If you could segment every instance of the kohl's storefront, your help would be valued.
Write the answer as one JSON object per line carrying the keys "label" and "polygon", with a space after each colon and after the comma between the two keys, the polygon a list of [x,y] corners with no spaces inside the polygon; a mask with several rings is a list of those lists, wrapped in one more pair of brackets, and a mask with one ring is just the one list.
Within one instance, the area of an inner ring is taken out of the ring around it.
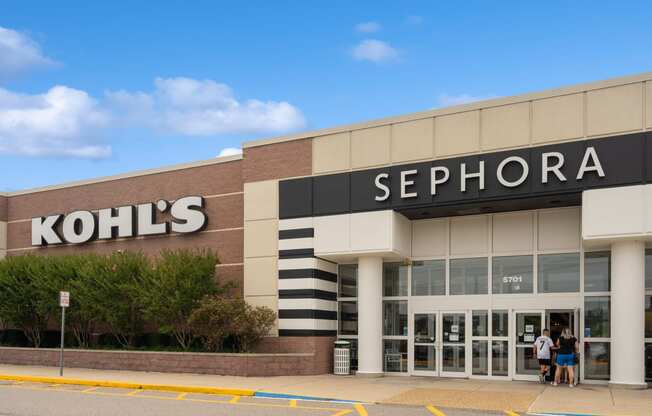
{"label": "kohl's storefront", "polygon": [[645,248],[652,235],[652,168],[652,137],[640,133],[514,150],[285,180],[279,184],[279,326],[288,334],[299,333],[292,310],[298,300],[283,296],[300,286],[296,269],[315,269],[311,286],[313,300],[302,307],[315,310],[303,324],[320,331],[333,328],[332,316],[337,318],[337,337],[352,342],[358,375],[402,374],[447,377],[537,380],[538,364],[531,345],[544,328],[550,328],[554,340],[566,326],[578,337],[581,347],[579,366],[581,382],[607,382],[628,387],[644,387],[652,369],[652,250]]}

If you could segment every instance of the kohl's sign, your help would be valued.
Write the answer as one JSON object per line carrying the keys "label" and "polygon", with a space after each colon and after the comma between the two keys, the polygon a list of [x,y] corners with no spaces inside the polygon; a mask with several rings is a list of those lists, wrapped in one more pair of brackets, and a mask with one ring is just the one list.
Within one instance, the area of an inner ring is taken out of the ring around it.
{"label": "kohl's sign", "polygon": [[[506,156],[497,165],[495,171],[489,172],[485,171],[485,161],[480,159],[474,172],[463,161],[458,165],[459,172],[456,176],[459,180],[459,191],[464,194],[467,190],[469,181],[477,181],[477,189],[481,191],[485,190],[486,175],[492,175],[500,186],[507,188],[515,188],[525,183],[530,176],[530,167],[528,161],[522,156]],[[540,167],[541,171],[539,177],[543,185],[552,180],[562,182],[568,181],[568,176],[561,171],[565,164],[565,158],[563,153],[555,151],[541,153]],[[571,167],[575,171],[574,180],[581,182],[586,175],[593,174],[600,178],[605,178],[605,172],[595,147],[590,146],[585,149],[582,159],[578,166]],[[399,181],[400,199],[418,198],[419,194],[416,188],[415,177],[420,172],[416,169],[409,169],[399,171]],[[438,187],[448,183],[451,177],[451,167],[436,164],[430,168],[430,193],[434,198],[437,194]],[[391,195],[390,176],[389,172],[382,172],[375,175],[374,184],[377,189],[375,201],[381,202],[389,199]],[[505,173],[508,169],[512,171],[508,177]]]}
{"label": "kohl's sign", "polygon": [[[75,211],[65,215],[59,214],[42,217],[36,217],[31,219],[31,238],[33,246],[53,245],[65,243],[74,244],[85,243],[95,239],[104,240],[166,234],[171,232],[184,234],[196,232],[204,228],[207,222],[207,217],[203,211],[204,205],[204,199],[200,196],[187,196],[171,202],[162,199],[154,203],[147,203],[110,208],[100,209],[97,213],[86,210]],[[168,221],[157,222],[157,214],[169,213],[172,218]]]}

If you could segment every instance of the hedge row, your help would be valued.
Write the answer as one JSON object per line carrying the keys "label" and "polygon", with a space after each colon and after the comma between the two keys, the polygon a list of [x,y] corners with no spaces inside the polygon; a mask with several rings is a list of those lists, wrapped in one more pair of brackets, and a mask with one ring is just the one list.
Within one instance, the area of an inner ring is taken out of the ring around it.
{"label": "hedge row", "polygon": [[[161,252],[157,258],[150,258],[139,252],[117,252],[105,255],[91,253],[55,256],[24,255],[7,257],[0,262],[0,329],[19,329],[31,346],[40,347],[49,324],[59,320],[58,292],[62,290],[71,292],[70,306],[66,311],[67,331],[71,332],[76,346],[82,348],[107,346],[106,339],[100,342],[95,334],[105,331],[120,348],[134,348],[142,344],[146,326],[154,325],[161,335],[170,336],[183,351],[197,346],[212,351],[222,350],[227,339],[235,351],[247,351],[269,331],[275,319],[275,313],[268,308],[253,308],[241,299],[229,299],[224,297],[232,285],[219,285],[215,278],[215,268],[218,262],[217,256],[211,251],[174,250]],[[219,327],[213,327],[217,321],[221,323]]]}

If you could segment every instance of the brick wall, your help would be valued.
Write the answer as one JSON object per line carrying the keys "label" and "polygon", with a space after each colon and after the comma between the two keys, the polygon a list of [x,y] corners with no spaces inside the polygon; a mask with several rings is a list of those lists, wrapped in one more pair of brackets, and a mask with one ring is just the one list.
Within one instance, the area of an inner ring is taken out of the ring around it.
{"label": "brick wall", "polygon": [[289,177],[302,176],[307,176],[312,174],[312,139],[303,139],[267,145],[245,148],[244,153],[242,177],[245,183],[252,182]]}
{"label": "brick wall", "polygon": [[[127,351],[65,350],[65,366],[75,368],[90,368],[94,369],[186,373],[239,376],[271,376],[324,374],[331,371],[318,364],[322,360],[316,359],[316,353],[258,354],[224,354]],[[55,349],[14,348],[0,347],[0,363],[18,365],[58,366],[59,351]]]}

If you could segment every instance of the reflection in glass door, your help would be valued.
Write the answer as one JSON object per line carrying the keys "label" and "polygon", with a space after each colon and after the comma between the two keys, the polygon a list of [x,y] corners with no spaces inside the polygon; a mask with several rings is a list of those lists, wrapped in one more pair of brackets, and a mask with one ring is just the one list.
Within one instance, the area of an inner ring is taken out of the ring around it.
{"label": "reflection in glass door", "polygon": [[437,315],[434,313],[425,313],[421,314],[414,314],[413,372],[430,375],[437,375],[437,344],[436,340],[437,328]]}
{"label": "reflection in glass door", "polygon": [[465,325],[465,312],[442,312],[442,360],[441,369],[442,375],[459,376],[463,376],[466,371]]}
{"label": "reflection in glass door", "polygon": [[522,379],[535,379],[539,373],[539,367],[537,358],[532,346],[537,337],[541,335],[544,321],[544,311],[538,311],[534,312],[515,312],[515,358],[516,362],[515,369],[515,378]]}

